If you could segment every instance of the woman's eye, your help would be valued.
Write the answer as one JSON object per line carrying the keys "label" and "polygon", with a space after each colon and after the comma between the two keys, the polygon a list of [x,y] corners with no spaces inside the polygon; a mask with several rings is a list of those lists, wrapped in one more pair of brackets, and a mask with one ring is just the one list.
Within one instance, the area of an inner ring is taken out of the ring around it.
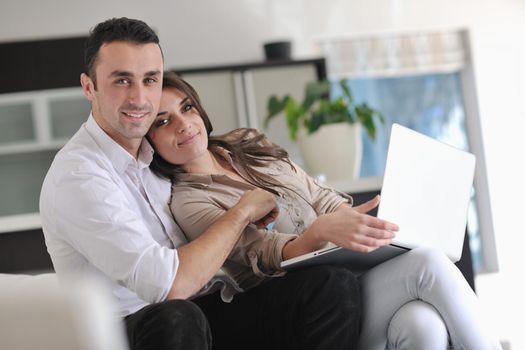
{"label": "woman's eye", "polygon": [[154,124],[156,128],[161,127],[167,124],[168,123],[168,119],[160,119],[156,120]]}
{"label": "woman's eye", "polygon": [[183,111],[186,112],[192,109],[193,107],[194,106],[190,103],[188,103],[183,106]]}

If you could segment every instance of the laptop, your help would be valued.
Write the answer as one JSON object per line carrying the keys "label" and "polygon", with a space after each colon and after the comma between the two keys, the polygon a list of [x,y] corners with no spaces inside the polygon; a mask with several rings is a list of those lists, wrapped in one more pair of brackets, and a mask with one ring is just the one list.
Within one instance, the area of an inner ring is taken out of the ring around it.
{"label": "laptop", "polygon": [[390,245],[381,247],[369,253],[354,252],[334,245],[281,262],[281,267],[287,270],[322,264],[344,264],[356,271],[363,271],[414,248],[426,246],[441,249],[454,263],[461,258],[475,168],[475,156],[398,124],[393,124],[391,134],[381,192],[381,200],[378,210],[378,217],[397,224],[399,228],[395,238]]}

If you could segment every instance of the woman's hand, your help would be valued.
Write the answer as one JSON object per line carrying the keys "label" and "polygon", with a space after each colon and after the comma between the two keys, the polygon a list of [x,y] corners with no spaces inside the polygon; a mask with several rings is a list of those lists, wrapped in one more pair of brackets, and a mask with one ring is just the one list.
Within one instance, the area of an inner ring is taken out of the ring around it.
{"label": "woman's hand", "polygon": [[381,246],[390,244],[399,228],[396,224],[372,216],[367,213],[378,206],[380,201],[379,195],[369,201],[355,207],[351,207],[345,204],[341,205],[335,212],[319,218],[320,222],[325,228],[320,235],[325,240],[329,241],[335,244],[355,251],[364,252],[370,252]]}
{"label": "woman's hand", "polygon": [[284,246],[282,254],[284,260],[292,258],[321,248],[325,246],[327,242],[331,242],[337,245],[354,251],[363,252],[370,252],[381,246],[389,244],[395,236],[395,232],[398,231],[398,226],[394,224],[367,214],[371,210],[379,205],[380,197],[376,197],[360,206],[352,207],[346,204],[341,205],[335,212],[319,216],[305,232],[294,240],[289,242]]}

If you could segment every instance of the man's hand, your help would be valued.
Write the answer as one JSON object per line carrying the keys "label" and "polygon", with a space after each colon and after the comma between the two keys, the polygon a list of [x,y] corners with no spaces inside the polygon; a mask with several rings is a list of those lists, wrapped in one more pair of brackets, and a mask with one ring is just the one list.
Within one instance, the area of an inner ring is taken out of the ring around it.
{"label": "man's hand", "polygon": [[277,218],[279,211],[276,200],[275,195],[261,189],[257,188],[245,192],[235,207],[243,212],[249,223],[253,223],[259,228],[263,228]]}

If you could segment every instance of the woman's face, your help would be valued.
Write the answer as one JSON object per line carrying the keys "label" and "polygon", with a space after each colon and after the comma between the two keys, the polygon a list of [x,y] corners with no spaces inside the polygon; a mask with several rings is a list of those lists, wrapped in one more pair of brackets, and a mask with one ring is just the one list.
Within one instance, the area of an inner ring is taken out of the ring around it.
{"label": "woman's face", "polygon": [[207,133],[204,123],[199,113],[188,96],[179,90],[174,88],[165,88],[162,92],[161,100],[158,114],[149,131],[148,134],[157,152],[167,161],[173,164],[184,166],[196,161],[205,155],[207,151],[208,140]]}

